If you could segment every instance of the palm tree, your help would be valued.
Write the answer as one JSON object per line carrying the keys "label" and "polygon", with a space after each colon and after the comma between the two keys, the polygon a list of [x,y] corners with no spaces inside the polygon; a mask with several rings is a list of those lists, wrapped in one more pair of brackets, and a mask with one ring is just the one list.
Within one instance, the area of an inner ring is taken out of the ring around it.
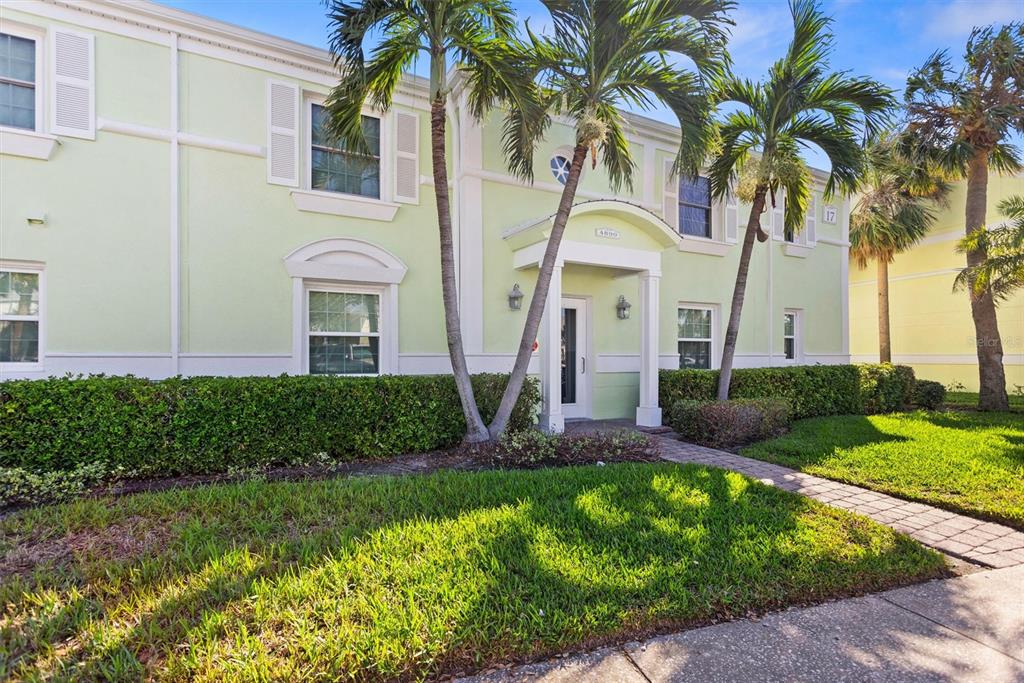
{"label": "palm tree", "polygon": [[795,234],[802,228],[810,196],[810,174],[800,156],[801,147],[818,146],[827,156],[832,166],[825,188],[826,195],[854,190],[864,167],[861,135],[873,136],[886,119],[893,102],[891,91],[872,79],[827,72],[833,41],[830,18],[822,14],[813,0],[791,0],[790,7],[795,31],[787,53],[770,68],[767,81],[760,83],[729,77],[722,83],[720,99],[737,103],[742,109],[726,116],[720,125],[720,148],[708,171],[713,198],[722,199],[741,175],[743,179],[736,192],[741,199],[752,203],[742,247],[722,356],[717,398],[727,400],[754,238],[762,242],[769,238],[760,225],[760,216],[769,201],[774,208],[779,191],[785,194],[785,230]]}
{"label": "palm tree", "polygon": [[[430,69],[431,153],[440,242],[442,291],[449,353],[467,427],[466,442],[481,442],[490,438],[475,400],[463,346],[457,296],[448,179],[445,150],[448,62],[456,64],[466,77],[471,114],[480,119],[495,102],[511,102],[518,111],[533,112],[530,97],[534,90],[529,69],[523,68],[524,57],[517,49],[515,14],[508,0],[366,0],[360,3],[327,0],[331,31],[330,48],[341,78],[325,103],[330,116],[325,131],[351,149],[364,150],[368,147],[362,129],[362,110],[365,102],[382,112],[388,110],[403,73],[423,52],[428,56]],[[363,51],[368,34],[380,38],[368,61]]]}
{"label": "palm tree", "polygon": [[[515,133],[505,149],[511,171],[526,178],[532,170],[532,150],[546,129],[551,112],[566,116],[575,121],[576,137],[572,158],[527,314],[512,374],[490,429],[492,439],[502,434],[524,381],[546,301],[555,260],[574,199],[583,164],[589,153],[593,167],[601,159],[613,190],[632,186],[633,165],[620,106],[648,110],[660,101],[674,113],[682,132],[674,167],[679,171],[694,171],[703,158],[710,136],[707,84],[725,67],[726,11],[732,7],[730,0],[543,0],[552,17],[551,36],[539,37],[527,29],[546,111],[536,115],[512,110],[506,127]],[[691,60],[696,70],[691,72],[671,62],[677,55]]]}
{"label": "palm tree", "polygon": [[[905,95],[909,134],[913,145],[932,153],[950,174],[967,180],[965,227],[968,236],[984,228],[986,222],[987,188],[990,167],[999,172],[1013,172],[1022,168],[1018,152],[1008,139],[1015,133],[1024,133],[1024,23],[1019,22],[999,27],[974,28],[966,46],[964,67],[955,72],[946,51],[936,52],[909,78]],[[991,289],[972,287],[968,289],[976,334],[980,384],[979,409],[1007,410],[1008,406],[1002,344]],[[976,240],[976,247],[965,253],[969,274],[986,262],[985,240]]]}
{"label": "palm tree", "polygon": [[951,188],[940,170],[925,160],[912,160],[900,153],[895,136],[886,135],[873,143],[867,150],[867,163],[863,179],[863,188],[851,217],[850,232],[851,252],[861,268],[866,268],[869,261],[874,258],[877,263],[879,358],[881,362],[892,363],[888,284],[888,267],[895,255],[909,249],[926,235],[936,217],[930,206],[931,201],[942,200]]}
{"label": "palm tree", "polygon": [[998,207],[1001,214],[1009,220],[1003,225],[973,232],[961,239],[957,249],[962,253],[983,250],[986,258],[976,265],[962,270],[955,279],[955,287],[965,289],[972,286],[980,294],[988,293],[996,303],[1003,301],[1016,291],[1024,288],[1024,196],[1016,195],[1002,200]]}

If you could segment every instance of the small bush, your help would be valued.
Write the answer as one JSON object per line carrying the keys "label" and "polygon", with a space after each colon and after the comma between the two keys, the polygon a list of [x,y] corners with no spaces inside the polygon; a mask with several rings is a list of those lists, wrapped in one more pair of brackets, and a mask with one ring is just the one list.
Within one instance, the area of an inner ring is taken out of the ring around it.
{"label": "small bush", "polygon": [[915,389],[913,401],[915,405],[931,410],[935,410],[943,404],[946,394],[946,389],[941,383],[928,380],[917,380],[915,384]]}
{"label": "small bush", "polygon": [[860,373],[860,391],[863,414],[889,413],[899,411],[913,402],[914,386],[914,370],[908,366],[893,365],[886,363],[862,364],[858,366]]}
{"label": "small bush", "polygon": [[[17,468],[33,473],[70,472],[84,464],[97,463],[138,476],[203,474],[331,460],[336,462],[442,449],[458,444],[466,431],[455,383],[451,376],[386,376],[371,378],[347,378],[316,376],[174,378],[156,381],[132,377],[92,377],[0,382],[0,467]],[[507,380],[507,375],[474,375],[474,388],[485,422],[492,418]],[[508,428],[513,431],[531,428],[539,398],[539,385],[532,378],[525,383]]]}
{"label": "small bush", "polygon": [[791,421],[792,413],[789,403],[783,399],[772,398],[768,399],[736,399],[725,401],[680,400],[673,404],[670,413],[670,425],[685,440],[716,448],[732,447],[775,437],[785,432]]}
{"label": "small bush", "polygon": [[0,467],[0,509],[11,505],[24,504],[28,505],[61,502],[73,499],[107,478],[109,473],[101,463],[81,464],[74,469],[66,472],[58,471],[38,474],[17,468]]}
{"label": "small bush", "polygon": [[484,461],[491,466],[511,468],[530,468],[550,466],[592,464],[599,462],[650,461],[657,460],[657,453],[646,435],[632,430],[621,430],[588,434],[545,434],[535,429],[505,434],[497,445],[484,455]]}

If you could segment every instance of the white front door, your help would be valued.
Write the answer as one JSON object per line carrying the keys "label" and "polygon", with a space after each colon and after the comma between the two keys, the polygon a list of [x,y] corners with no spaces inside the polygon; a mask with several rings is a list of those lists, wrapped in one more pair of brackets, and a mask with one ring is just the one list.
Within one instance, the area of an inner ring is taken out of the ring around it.
{"label": "white front door", "polygon": [[565,419],[591,418],[591,395],[593,364],[591,358],[589,304],[587,299],[562,298],[561,332],[561,387],[562,411]]}

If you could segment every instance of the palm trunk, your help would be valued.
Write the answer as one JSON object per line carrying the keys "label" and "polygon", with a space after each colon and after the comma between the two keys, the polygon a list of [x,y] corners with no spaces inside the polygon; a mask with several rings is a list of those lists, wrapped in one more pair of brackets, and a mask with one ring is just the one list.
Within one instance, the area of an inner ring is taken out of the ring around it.
{"label": "palm trunk", "polygon": [[[972,283],[968,288],[975,327],[979,372],[979,409],[1005,411],[1009,409],[1003,360],[1003,351],[998,326],[995,305],[990,292],[976,293]],[[979,150],[969,164],[967,183],[966,212],[966,233],[970,234],[984,227],[986,220],[988,169],[987,151]],[[966,253],[967,265],[971,267],[981,264],[987,258],[984,248]]]}
{"label": "palm trunk", "polygon": [[877,259],[878,263],[877,279],[878,301],[879,361],[883,363],[891,363],[891,347],[888,278],[888,260],[886,255],[879,255]]}
{"label": "palm trunk", "polygon": [[[575,148],[567,179],[563,189],[551,232],[549,237],[528,311],[514,366],[497,412],[488,429],[492,439],[497,439],[505,430],[525,379],[533,350],[533,343],[536,339],[547,299],[548,290],[561,241],[574,200],[578,183],[587,152],[587,146],[578,143]],[[560,305],[560,302],[550,302],[551,305]]]}
{"label": "palm trunk", "polygon": [[[729,320],[726,332],[721,363],[718,390],[718,400],[728,400],[736,344],[753,246],[755,238],[760,230],[760,215],[764,209],[766,189],[758,189],[753,200],[742,247],[732,300]],[[773,311],[768,314],[774,315]]]}
{"label": "palm trunk", "polygon": [[434,187],[436,199],[439,232],[442,288],[448,348],[454,376],[462,407],[467,428],[465,442],[478,443],[488,440],[488,433],[476,403],[463,346],[455,273],[454,253],[445,147],[446,107],[443,95],[437,95],[431,103],[431,145]]}

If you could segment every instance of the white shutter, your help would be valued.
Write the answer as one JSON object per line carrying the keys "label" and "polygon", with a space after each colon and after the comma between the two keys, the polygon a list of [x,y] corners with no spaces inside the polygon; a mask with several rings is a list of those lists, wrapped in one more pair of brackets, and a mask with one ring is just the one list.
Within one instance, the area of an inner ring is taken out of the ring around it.
{"label": "white shutter", "polygon": [[53,96],[51,110],[50,132],[55,134],[95,140],[95,91],[94,36],[63,29],[53,29],[50,42],[50,74]]}
{"label": "white shutter", "polygon": [[783,191],[780,189],[776,194],[776,205],[773,209],[770,204],[771,200],[770,194],[766,197],[771,215],[771,220],[773,231],[773,236],[775,240],[783,241],[785,238],[785,204]]}
{"label": "white shutter", "polygon": [[268,174],[268,183],[297,187],[299,183],[299,107],[300,95],[298,86],[291,83],[267,80],[267,129],[268,133],[267,152]]}
{"label": "white shutter", "polygon": [[736,243],[738,239],[738,199],[734,192],[731,188],[725,199],[725,241],[728,243]]}
{"label": "white shutter", "polygon": [[394,114],[395,144],[394,173],[394,200],[398,202],[418,204],[420,183],[418,154],[419,148],[419,115],[415,113],[396,112]]}
{"label": "white shutter", "polygon": [[816,243],[817,204],[818,205],[816,192],[812,188],[809,205],[804,232],[804,242],[808,245],[813,247]]}
{"label": "white shutter", "polygon": [[678,221],[679,215],[678,192],[678,179],[673,173],[673,162],[667,159],[664,163],[663,204],[663,218],[667,224],[677,231],[679,230]]}

